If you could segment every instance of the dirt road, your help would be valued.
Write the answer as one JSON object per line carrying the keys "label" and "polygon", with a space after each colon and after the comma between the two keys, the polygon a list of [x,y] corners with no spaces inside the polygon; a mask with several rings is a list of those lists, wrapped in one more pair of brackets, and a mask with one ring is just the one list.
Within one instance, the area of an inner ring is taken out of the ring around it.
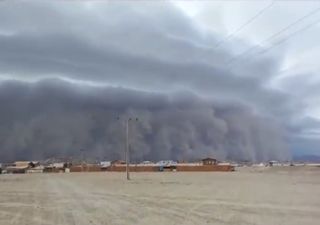
{"label": "dirt road", "polygon": [[124,180],[125,173],[89,173],[53,174],[0,175],[0,225],[22,225],[26,224],[39,225],[51,225],[74,224],[78,225],[103,224],[184,224],[246,224],[283,224],[298,225],[319,224],[320,218],[320,168],[312,170],[299,169],[271,170],[246,170],[230,173],[137,173],[132,175],[132,180],[128,182]]}

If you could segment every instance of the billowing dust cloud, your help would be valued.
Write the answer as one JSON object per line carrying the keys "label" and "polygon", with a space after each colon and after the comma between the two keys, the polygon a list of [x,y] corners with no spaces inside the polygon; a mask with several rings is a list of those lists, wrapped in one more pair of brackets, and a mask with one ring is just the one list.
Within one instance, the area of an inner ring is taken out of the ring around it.
{"label": "billowing dust cloud", "polygon": [[18,81],[8,81],[0,83],[0,157],[1,161],[24,159],[44,159],[52,157],[66,157],[77,158],[84,151],[85,157],[101,160],[124,159],[124,119],[129,116],[138,117],[139,121],[130,122],[130,139],[132,161],[169,159],[182,160],[191,160],[203,157],[212,156],[219,159],[259,161],[273,159],[285,160],[291,158],[284,140],[284,130],[271,119],[256,114],[249,109],[238,104],[218,104],[187,93],[159,94],[131,90],[123,88],[80,86],[56,79],[49,79],[34,83],[26,83]]}

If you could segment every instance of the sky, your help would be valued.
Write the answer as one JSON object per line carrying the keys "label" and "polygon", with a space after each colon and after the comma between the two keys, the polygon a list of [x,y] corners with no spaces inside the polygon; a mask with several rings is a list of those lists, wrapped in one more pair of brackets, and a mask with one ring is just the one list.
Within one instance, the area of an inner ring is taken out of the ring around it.
{"label": "sky", "polygon": [[319,69],[320,2],[316,1],[114,1],[0,1],[0,159],[9,160],[32,158],[42,159],[52,157],[78,157],[82,151],[89,157],[101,159],[115,159],[123,157],[123,121],[129,117],[139,117],[138,121],[131,124],[131,149],[134,160],[193,159],[210,156],[221,159],[262,161],[274,159],[289,160],[295,155],[315,154],[320,156],[320,115],[319,94],[320,78],[317,73]]}

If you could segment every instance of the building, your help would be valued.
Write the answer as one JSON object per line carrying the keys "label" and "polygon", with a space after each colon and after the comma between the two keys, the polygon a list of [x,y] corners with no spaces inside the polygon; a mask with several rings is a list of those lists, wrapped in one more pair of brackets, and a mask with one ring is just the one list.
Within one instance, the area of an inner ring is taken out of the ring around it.
{"label": "building", "polygon": [[274,160],[270,161],[269,160],[268,164],[270,167],[275,166],[281,166],[283,165],[279,162]]}
{"label": "building", "polygon": [[209,158],[205,158],[201,160],[203,165],[217,165],[218,161],[217,159],[211,158],[207,157]]}
{"label": "building", "polygon": [[12,164],[14,165],[7,166],[6,169],[7,173],[26,173],[28,169],[34,168],[38,166],[40,166],[40,164],[39,162],[25,161],[17,161]]}
{"label": "building", "polygon": [[41,166],[35,166],[37,167],[30,168],[26,170],[26,173],[43,173],[44,171],[44,166],[40,165]]}
{"label": "building", "polygon": [[126,162],[122,160],[115,160],[111,162],[111,165],[122,165],[126,164]]}
{"label": "building", "polygon": [[68,166],[68,164],[63,162],[58,162],[60,163],[53,163],[45,166],[43,171],[47,173],[50,172],[57,173],[61,172],[65,172],[65,170]]}

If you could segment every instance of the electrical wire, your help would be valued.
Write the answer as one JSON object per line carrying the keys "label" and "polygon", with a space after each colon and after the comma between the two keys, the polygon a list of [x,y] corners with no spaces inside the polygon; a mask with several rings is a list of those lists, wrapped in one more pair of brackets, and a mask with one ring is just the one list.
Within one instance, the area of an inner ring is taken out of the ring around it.
{"label": "electrical wire", "polygon": [[219,42],[214,46],[212,47],[217,48],[221,46],[221,45],[235,36],[235,34],[239,33],[239,32],[252,23],[260,16],[270,8],[274,5],[275,1],[272,1],[272,2],[263,8],[257,13],[243,24],[234,31],[226,36],[224,39]]}
{"label": "electrical wire", "polygon": [[247,55],[253,50],[264,45],[262,44],[268,42],[276,37],[280,36],[283,33],[291,28],[305,19],[315,14],[320,11],[320,7],[318,7],[307,14],[299,18],[282,29],[275,33],[270,36],[263,41],[259,44],[253,46],[239,54],[231,58],[226,64],[229,66],[239,59],[242,58]]}
{"label": "electrical wire", "polygon": [[256,54],[264,54],[274,48],[277,47],[277,46],[282,44],[287,41],[301,32],[305,31],[312,27],[312,26],[316,25],[320,23],[320,19],[318,20],[317,20],[292,33],[286,37],[282,39],[281,40],[276,42],[271,46],[268,48],[264,49],[258,53]]}

